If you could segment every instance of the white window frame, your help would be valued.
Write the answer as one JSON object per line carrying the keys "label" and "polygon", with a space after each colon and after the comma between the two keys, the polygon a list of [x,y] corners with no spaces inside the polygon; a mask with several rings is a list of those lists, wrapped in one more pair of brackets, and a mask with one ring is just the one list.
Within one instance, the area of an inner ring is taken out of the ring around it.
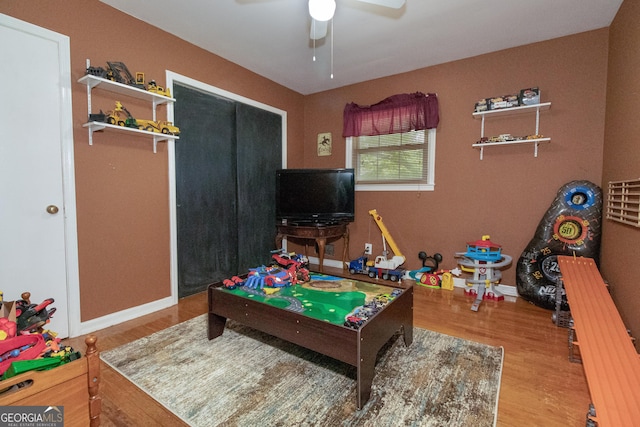
{"label": "white window frame", "polygon": [[[427,171],[427,183],[411,184],[388,183],[358,184],[356,181],[355,191],[434,191],[435,185],[435,166],[436,144],[436,129],[426,129],[426,135],[428,160]],[[353,137],[346,137],[346,155],[345,168],[356,168],[353,164]]]}

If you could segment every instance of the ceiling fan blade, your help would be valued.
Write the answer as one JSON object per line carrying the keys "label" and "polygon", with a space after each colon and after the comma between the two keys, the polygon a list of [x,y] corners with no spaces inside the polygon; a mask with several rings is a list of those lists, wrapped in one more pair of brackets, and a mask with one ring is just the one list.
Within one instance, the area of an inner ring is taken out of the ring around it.
{"label": "ceiling fan blade", "polygon": [[319,21],[312,19],[310,33],[310,38],[313,40],[318,40],[323,38],[327,36],[328,21]]}
{"label": "ceiling fan blade", "polygon": [[402,7],[405,3],[405,0],[358,0],[358,1],[391,8],[398,9]]}

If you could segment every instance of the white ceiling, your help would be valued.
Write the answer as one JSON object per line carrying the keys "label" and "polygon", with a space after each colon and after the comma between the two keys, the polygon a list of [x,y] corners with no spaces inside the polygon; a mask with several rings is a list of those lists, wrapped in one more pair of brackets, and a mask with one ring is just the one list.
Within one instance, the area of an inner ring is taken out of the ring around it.
{"label": "white ceiling", "polygon": [[310,19],[306,0],[100,0],[105,3],[304,95],[504,49],[609,26],[623,0],[408,0],[401,9],[395,10],[351,0],[338,0],[333,23],[333,79],[331,79],[331,27],[327,38],[316,42],[315,53],[317,60],[313,62],[314,48],[309,36]]}

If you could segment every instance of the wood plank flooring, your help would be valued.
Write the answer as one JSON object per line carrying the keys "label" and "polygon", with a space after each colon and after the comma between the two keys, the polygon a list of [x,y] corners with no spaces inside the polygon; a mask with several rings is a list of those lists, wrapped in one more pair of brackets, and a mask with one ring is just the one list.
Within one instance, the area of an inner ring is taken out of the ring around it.
{"label": "wood plank flooring", "polygon": [[[551,312],[533,305],[520,298],[497,302],[484,300],[477,313],[470,310],[473,298],[466,296],[461,289],[449,291],[416,286],[414,296],[414,322],[415,326],[491,345],[504,347],[505,356],[500,394],[497,425],[501,427],[525,426],[566,427],[581,427],[585,425],[586,414],[590,400],[582,365],[568,362],[567,329],[556,327],[551,320]],[[102,364],[100,392],[102,399],[102,426],[184,426],[183,422],[106,365]],[[206,291],[180,300],[177,306],[96,332],[99,350],[108,350],[207,312]],[[76,349],[84,349],[83,336],[66,341]],[[324,272],[343,274],[341,270],[326,268]],[[367,276],[353,276],[361,279]]]}

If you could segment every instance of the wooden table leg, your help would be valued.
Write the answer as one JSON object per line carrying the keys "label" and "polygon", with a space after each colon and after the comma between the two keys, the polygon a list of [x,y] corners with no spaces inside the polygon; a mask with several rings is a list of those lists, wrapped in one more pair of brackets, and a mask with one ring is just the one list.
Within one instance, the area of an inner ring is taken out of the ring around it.
{"label": "wooden table leg", "polygon": [[402,331],[404,342],[406,347],[408,347],[412,344],[413,340],[413,327],[410,325],[403,325],[402,327]]}
{"label": "wooden table leg", "polygon": [[342,258],[343,264],[343,270],[347,270],[347,262],[349,262],[349,231],[347,226],[343,235],[343,244],[344,242],[343,254]]}
{"label": "wooden table leg", "polygon": [[208,339],[211,340],[219,336],[221,336],[225,328],[227,318],[210,312],[208,314]]}
{"label": "wooden table leg", "polygon": [[325,251],[326,242],[326,238],[317,238],[316,241],[318,246],[319,264],[319,272],[322,273],[323,271],[323,263]]}
{"label": "wooden table leg", "polygon": [[375,355],[360,361],[356,367],[357,368],[356,403],[357,410],[360,410],[369,400],[371,393],[371,389],[375,372]]}

